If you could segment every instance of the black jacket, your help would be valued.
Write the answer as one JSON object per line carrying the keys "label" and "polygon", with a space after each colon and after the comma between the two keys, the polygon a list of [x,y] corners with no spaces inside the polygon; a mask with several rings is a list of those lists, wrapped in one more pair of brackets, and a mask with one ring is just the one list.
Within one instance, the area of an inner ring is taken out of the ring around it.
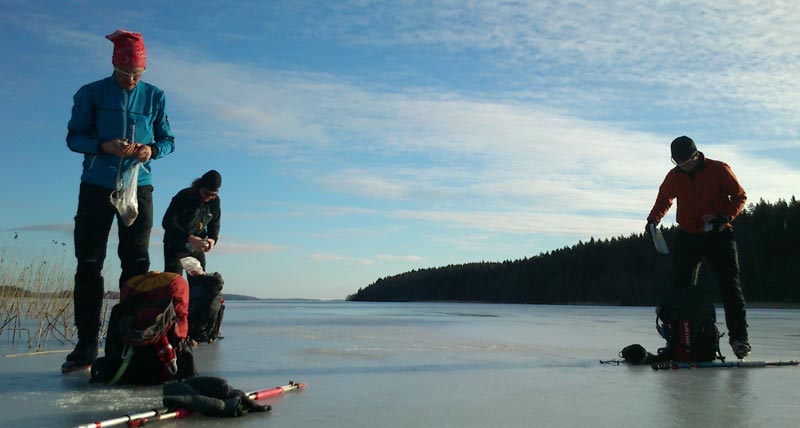
{"label": "black jacket", "polygon": [[162,226],[165,230],[164,241],[165,246],[184,247],[189,236],[193,235],[203,238],[210,238],[218,241],[220,226],[221,208],[219,195],[205,204],[190,188],[186,188],[174,195],[162,221]]}

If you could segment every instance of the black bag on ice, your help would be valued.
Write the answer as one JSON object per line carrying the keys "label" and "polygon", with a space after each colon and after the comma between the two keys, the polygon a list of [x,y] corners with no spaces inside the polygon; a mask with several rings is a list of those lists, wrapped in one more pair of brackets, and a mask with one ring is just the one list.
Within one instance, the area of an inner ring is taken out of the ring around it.
{"label": "black bag on ice", "polygon": [[189,337],[198,342],[211,342],[220,338],[219,331],[225,307],[221,292],[224,285],[224,281],[220,273],[216,272],[201,275],[189,276],[190,297],[188,321],[189,325]]}
{"label": "black bag on ice", "polygon": [[691,286],[675,290],[669,299],[656,309],[656,324],[658,332],[667,342],[666,347],[659,350],[659,356],[666,360],[681,361],[712,361],[718,358],[724,360],[719,347],[719,340],[721,335],[716,325],[716,310],[709,296],[696,286]]}

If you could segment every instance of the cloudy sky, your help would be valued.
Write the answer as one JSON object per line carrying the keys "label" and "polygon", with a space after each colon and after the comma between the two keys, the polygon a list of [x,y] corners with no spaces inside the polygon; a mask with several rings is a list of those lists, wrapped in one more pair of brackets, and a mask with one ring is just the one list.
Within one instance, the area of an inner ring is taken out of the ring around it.
{"label": "cloudy sky", "polygon": [[[222,172],[223,226],[218,247],[209,256],[209,269],[224,274],[227,292],[267,297],[342,298],[377,279],[411,270],[457,263],[519,259],[586,240],[641,233],[661,180],[670,168],[669,141],[689,134],[708,157],[730,163],[752,202],[792,198],[800,183],[800,24],[800,3],[793,1],[385,1],[85,2],[6,0],[0,14],[0,123],[3,129],[0,212],[0,250],[7,261],[62,257],[68,270],[74,265],[71,244],[82,157],[68,150],[64,140],[74,92],[82,85],[111,75],[112,44],[103,37],[119,28],[143,32],[149,56],[145,80],[165,90],[177,151],[154,163],[154,216],[158,225],[172,195],[210,168]],[[152,269],[163,269],[160,225],[152,231]],[[112,280],[120,273],[113,230],[106,273]],[[674,208],[664,223],[674,222]]]}

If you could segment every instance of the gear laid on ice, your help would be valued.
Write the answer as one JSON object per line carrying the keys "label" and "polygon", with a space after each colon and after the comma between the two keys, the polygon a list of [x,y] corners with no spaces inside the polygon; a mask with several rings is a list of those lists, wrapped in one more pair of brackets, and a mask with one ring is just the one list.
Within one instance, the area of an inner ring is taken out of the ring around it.
{"label": "gear laid on ice", "polygon": [[217,377],[199,376],[179,381],[165,383],[163,389],[163,405],[171,409],[181,408],[202,413],[207,416],[226,417],[239,417],[251,412],[265,412],[270,410],[270,406],[261,405],[242,391],[230,387],[225,379]]}

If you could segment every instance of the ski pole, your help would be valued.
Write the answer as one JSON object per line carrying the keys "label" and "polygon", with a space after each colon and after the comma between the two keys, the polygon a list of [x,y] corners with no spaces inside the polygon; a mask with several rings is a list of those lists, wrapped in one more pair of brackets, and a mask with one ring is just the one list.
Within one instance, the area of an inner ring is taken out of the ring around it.
{"label": "ski pole", "polygon": [[771,362],[763,361],[742,361],[720,362],[682,362],[668,361],[653,364],[651,367],[655,370],[674,369],[709,368],[758,368],[769,367],[792,366],[796,366],[800,365],[800,361],[775,361]]}
{"label": "ski pole", "polygon": [[[171,419],[177,419],[189,416],[193,412],[181,408],[171,411],[166,408],[161,409],[155,409],[135,414],[127,415],[120,417],[76,426],[75,428],[104,428],[126,424],[129,427],[140,427],[146,423]],[[251,392],[246,395],[250,398],[257,401],[277,396],[289,391],[304,388],[308,384],[304,383],[291,382],[287,385]]]}

